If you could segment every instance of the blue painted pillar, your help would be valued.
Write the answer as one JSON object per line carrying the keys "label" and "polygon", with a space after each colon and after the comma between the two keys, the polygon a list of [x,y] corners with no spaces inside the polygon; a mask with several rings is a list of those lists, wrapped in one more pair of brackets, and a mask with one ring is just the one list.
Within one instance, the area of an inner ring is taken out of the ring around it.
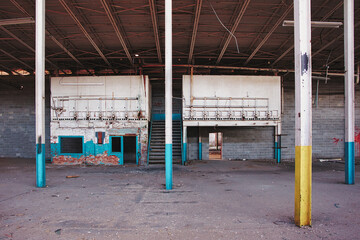
{"label": "blue painted pillar", "polygon": [[172,127],[172,0],[165,0],[165,166],[166,190],[172,190]]}
{"label": "blue painted pillar", "polygon": [[41,188],[46,186],[45,165],[45,0],[36,0],[36,23],[35,64],[35,69],[36,73],[35,78],[35,104],[36,126],[36,186]]}
{"label": "blue painted pillar", "polygon": [[275,150],[275,158],[277,163],[280,163],[281,161],[281,126],[279,123],[279,125],[275,127],[275,142],[274,146]]}
{"label": "blue painted pillar", "polygon": [[345,183],[348,184],[354,184],[355,172],[355,147],[354,142],[345,142]]}
{"label": "blue painted pillar", "polygon": [[355,149],[354,145],[355,131],[355,106],[354,69],[354,0],[344,0],[344,52],[345,74],[345,184],[354,184],[355,172]]}
{"label": "blue painted pillar", "polygon": [[277,151],[277,163],[280,163],[281,161],[281,135],[278,135]]}
{"label": "blue painted pillar", "polygon": [[183,146],[182,150],[183,148],[182,157],[182,164],[184,164],[187,160],[187,128],[185,125],[183,128]]}
{"label": "blue painted pillar", "polygon": [[278,142],[277,138],[278,140],[277,131],[277,126],[275,126],[274,135],[274,151],[275,159],[277,162],[278,147]]}
{"label": "blue painted pillar", "polygon": [[199,143],[199,148],[198,146],[199,150],[198,155],[199,160],[202,160],[202,139],[200,127],[199,128],[199,134],[198,132],[199,136],[199,141],[198,139]]}

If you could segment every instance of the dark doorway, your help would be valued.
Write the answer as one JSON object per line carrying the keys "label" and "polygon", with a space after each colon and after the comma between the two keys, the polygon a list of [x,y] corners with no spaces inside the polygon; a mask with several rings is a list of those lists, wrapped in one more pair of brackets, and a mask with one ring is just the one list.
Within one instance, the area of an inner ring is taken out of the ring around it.
{"label": "dark doorway", "polygon": [[124,164],[136,164],[136,144],[137,144],[136,140],[136,136],[125,136],[123,137],[124,143]]}

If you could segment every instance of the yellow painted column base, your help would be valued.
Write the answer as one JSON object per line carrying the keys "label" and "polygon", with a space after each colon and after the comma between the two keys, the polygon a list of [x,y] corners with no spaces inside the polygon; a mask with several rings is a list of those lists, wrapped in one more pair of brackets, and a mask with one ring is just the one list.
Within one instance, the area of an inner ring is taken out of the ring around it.
{"label": "yellow painted column base", "polygon": [[311,200],[312,168],[312,146],[296,146],[295,149],[295,224],[300,227],[303,226],[311,226]]}

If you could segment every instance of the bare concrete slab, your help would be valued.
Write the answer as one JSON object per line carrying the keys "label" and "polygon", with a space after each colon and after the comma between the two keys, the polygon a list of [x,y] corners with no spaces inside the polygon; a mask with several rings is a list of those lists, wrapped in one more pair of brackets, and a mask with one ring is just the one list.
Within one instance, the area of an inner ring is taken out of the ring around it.
{"label": "bare concrete slab", "polygon": [[[174,165],[174,188],[171,192],[164,189],[164,165],[156,165],[147,167],[125,166],[64,166],[46,165],[48,187],[41,189],[35,187],[35,159],[0,159],[0,239],[161,239],[348,239],[359,239],[360,229],[360,184],[350,186],[343,184],[344,175],[342,163],[313,162],[313,227],[298,228],[293,224],[294,201],[294,163],[275,164],[272,160],[254,161],[198,161],[186,166]],[[360,183],[360,174],[357,170],[356,183]],[[66,176],[80,176],[76,178],[66,178]]]}

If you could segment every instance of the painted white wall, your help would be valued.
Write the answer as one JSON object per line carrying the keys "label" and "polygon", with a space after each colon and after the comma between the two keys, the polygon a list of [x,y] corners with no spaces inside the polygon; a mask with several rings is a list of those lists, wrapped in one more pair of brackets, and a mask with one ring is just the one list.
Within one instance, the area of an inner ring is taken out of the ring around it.
{"label": "painted white wall", "polygon": [[[232,117],[237,118],[242,116],[238,112],[242,110],[238,108],[231,109],[231,106],[247,106],[243,110],[247,111],[247,117],[252,118],[253,113],[257,112],[259,118],[266,118],[265,112],[268,111],[273,119],[280,119],[281,113],[281,78],[277,76],[240,76],[218,75],[193,75],[192,87],[190,85],[190,75],[183,75],[183,95],[184,99],[183,106],[183,114],[184,118],[190,118],[190,110],[186,107],[191,105],[191,91],[194,98],[192,106],[206,106],[206,109],[193,107],[193,118],[202,118],[204,110],[207,112],[208,117],[216,119],[215,112],[219,112],[219,118],[228,118],[230,110],[232,113]],[[245,98],[241,100],[221,100],[221,98]],[[204,98],[208,98],[207,100],[199,100],[195,98]],[[255,105],[255,97],[257,108],[251,107]],[[215,99],[211,100],[209,98],[220,98],[220,100]],[[219,108],[213,106],[218,106]]]}
{"label": "painted white wall", "polygon": [[[52,110],[52,118],[60,118],[73,117],[76,112],[80,118],[86,117],[86,113],[90,113],[92,118],[97,118],[100,114],[104,117],[111,117],[114,113],[118,119],[125,117],[125,111],[128,111],[129,118],[136,118],[139,110],[142,110],[143,116],[149,119],[150,114],[149,109],[149,81],[148,76],[134,76],[79,76],[77,77],[55,77],[51,78],[51,104],[53,108],[63,107],[65,111],[56,113],[56,111]],[[138,98],[138,100],[116,100],[116,98]],[[96,100],[70,100],[74,98],[91,98]],[[69,98],[68,101],[59,100],[59,97]]]}

